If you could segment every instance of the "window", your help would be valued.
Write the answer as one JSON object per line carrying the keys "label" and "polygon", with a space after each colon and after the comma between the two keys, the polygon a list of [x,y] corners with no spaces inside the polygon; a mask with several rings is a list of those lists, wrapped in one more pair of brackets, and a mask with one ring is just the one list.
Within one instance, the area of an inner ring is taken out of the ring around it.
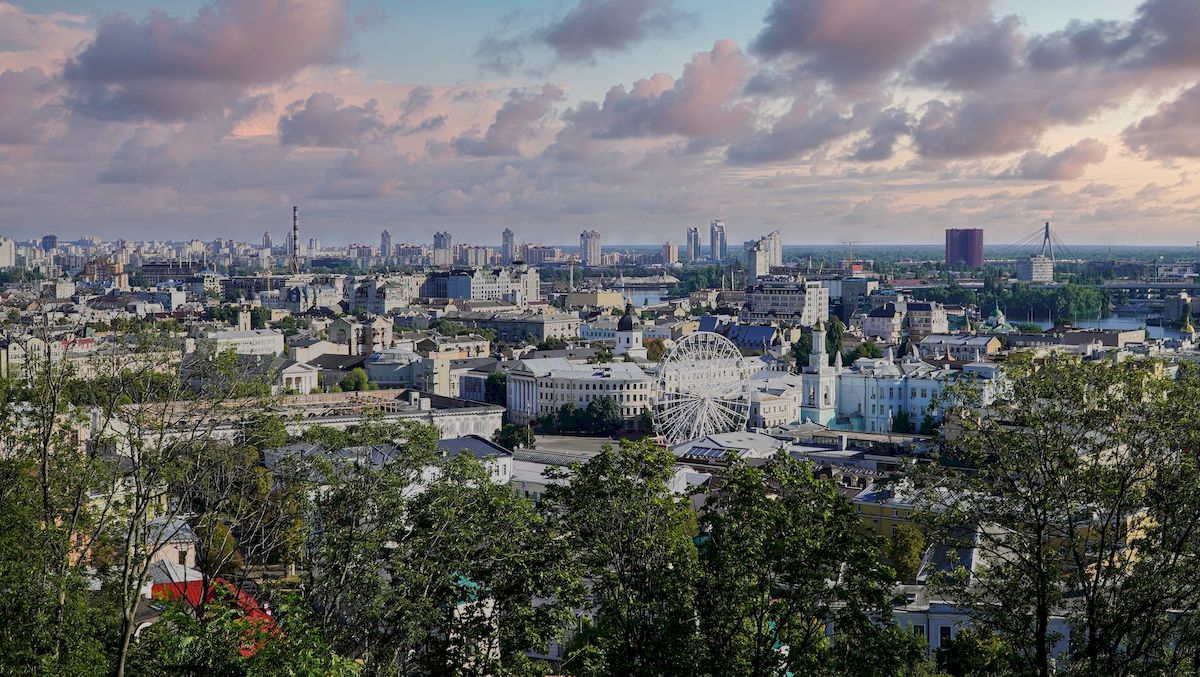
{"label": "window", "polygon": [[943,645],[950,641],[952,636],[952,626],[939,626],[939,645]]}
{"label": "window", "polygon": [[925,629],[923,625],[915,624],[911,626],[913,635],[917,637],[923,638],[925,635]]}
{"label": "window", "polygon": [[188,551],[185,549],[180,549],[178,552],[178,563],[182,566],[187,566],[187,561]]}

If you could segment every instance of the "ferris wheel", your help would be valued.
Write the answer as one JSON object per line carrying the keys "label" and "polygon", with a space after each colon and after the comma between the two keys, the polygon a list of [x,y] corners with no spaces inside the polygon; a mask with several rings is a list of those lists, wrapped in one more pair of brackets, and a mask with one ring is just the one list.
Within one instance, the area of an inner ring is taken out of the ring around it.
{"label": "ferris wheel", "polygon": [[711,434],[744,430],[748,420],[750,396],[749,367],[737,347],[722,335],[710,332],[694,332],[683,337],[661,361],[659,367],[658,393],[653,416],[655,432],[665,444],[673,445],[701,438]]}

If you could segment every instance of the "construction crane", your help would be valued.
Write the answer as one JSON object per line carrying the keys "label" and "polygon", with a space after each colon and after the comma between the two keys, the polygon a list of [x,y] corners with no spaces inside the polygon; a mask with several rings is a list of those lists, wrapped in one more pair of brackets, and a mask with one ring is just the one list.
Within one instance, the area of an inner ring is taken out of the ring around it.
{"label": "construction crane", "polygon": [[851,240],[849,241],[844,241],[841,243],[847,246],[847,252],[846,265],[847,269],[851,269],[853,264],[853,247],[857,244],[861,245],[864,244],[868,244],[870,242],[858,240],[859,241]]}

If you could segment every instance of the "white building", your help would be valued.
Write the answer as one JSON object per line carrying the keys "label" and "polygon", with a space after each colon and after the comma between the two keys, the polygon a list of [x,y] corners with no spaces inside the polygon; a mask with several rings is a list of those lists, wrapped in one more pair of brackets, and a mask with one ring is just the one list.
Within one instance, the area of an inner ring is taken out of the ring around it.
{"label": "white building", "polygon": [[746,289],[746,302],[741,314],[742,321],[752,323],[777,322],[786,325],[811,326],[828,317],[829,309],[829,291],[816,281],[808,281],[804,277],[780,276],[762,276]]}
{"label": "white building", "polygon": [[595,230],[585,230],[580,235],[580,258],[582,266],[596,266],[602,264],[601,249],[601,236],[599,232]]}
{"label": "white building", "polygon": [[563,358],[537,358],[520,360],[508,373],[507,402],[510,419],[517,423],[528,423],[539,417],[557,412],[562,405],[569,402],[584,409],[591,401],[603,397],[610,397],[617,402],[628,430],[635,430],[643,413],[653,406],[654,380],[634,363],[574,364]]}
{"label": "white building", "polygon": [[255,330],[251,329],[210,332],[205,338],[200,341],[201,346],[215,352],[222,352],[232,349],[236,354],[245,355],[281,355],[284,351],[284,337],[281,332],[270,329]]}
{"label": "white building", "polygon": [[1017,277],[1019,281],[1042,283],[1049,283],[1054,281],[1054,274],[1055,264],[1054,260],[1040,255],[1034,255],[1018,262]]}
{"label": "white building", "polygon": [[643,344],[643,335],[640,319],[637,315],[632,304],[627,304],[623,315],[618,322],[616,326],[614,355],[638,359],[646,359],[647,351]]}

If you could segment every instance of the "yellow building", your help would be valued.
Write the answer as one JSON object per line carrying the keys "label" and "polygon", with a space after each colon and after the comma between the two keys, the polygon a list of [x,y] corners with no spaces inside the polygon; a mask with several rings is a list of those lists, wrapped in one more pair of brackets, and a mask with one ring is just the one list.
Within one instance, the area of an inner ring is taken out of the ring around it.
{"label": "yellow building", "polygon": [[623,308],[625,304],[624,297],[619,292],[608,290],[600,290],[596,291],[580,291],[570,292],[567,296],[566,303],[567,307],[579,307],[583,306],[592,307]]}

